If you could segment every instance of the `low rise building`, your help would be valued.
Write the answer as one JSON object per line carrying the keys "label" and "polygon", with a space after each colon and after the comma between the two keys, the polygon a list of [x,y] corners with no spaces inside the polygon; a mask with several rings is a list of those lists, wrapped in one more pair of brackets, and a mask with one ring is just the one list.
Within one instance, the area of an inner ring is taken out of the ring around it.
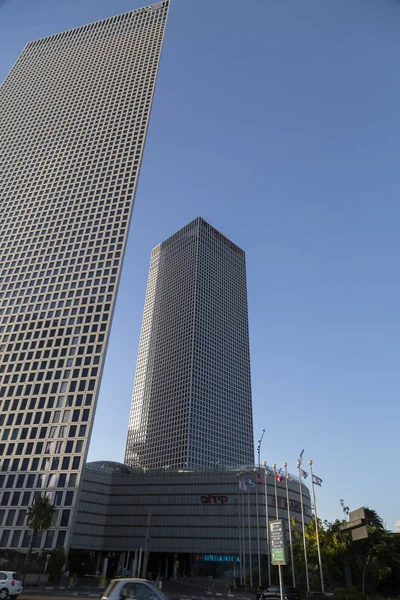
{"label": "low rise building", "polygon": [[[248,563],[249,543],[248,512],[250,512],[250,550],[256,565],[258,544],[257,521],[260,541],[260,552],[266,562],[266,520],[265,483],[249,486],[248,479],[256,480],[253,466],[239,470],[141,472],[122,464],[109,462],[94,462],[86,465],[76,517],[70,553],[71,558],[89,553],[96,565],[92,570],[101,571],[104,557],[109,557],[115,569],[132,573],[141,555],[141,573],[166,576],[181,575],[209,575],[220,576],[235,572],[241,560]],[[300,483],[296,477],[292,476],[288,482],[290,513],[301,527]],[[267,475],[267,495],[268,519],[276,519],[275,484],[274,475]],[[278,516],[287,523],[286,481],[277,481]],[[305,522],[311,519],[311,502],[308,488],[302,483]],[[247,492],[239,489],[239,481],[247,482]],[[243,539],[246,553],[243,558]]]}

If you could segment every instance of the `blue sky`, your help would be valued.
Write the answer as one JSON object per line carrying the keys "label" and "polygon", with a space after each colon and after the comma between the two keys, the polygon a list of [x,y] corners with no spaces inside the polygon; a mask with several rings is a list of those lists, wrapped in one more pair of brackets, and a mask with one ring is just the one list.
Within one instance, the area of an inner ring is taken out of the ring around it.
{"label": "blue sky", "polygon": [[[400,517],[399,450],[400,403],[399,396],[400,285],[398,273],[400,212],[399,193],[400,3],[395,0],[173,0],[170,14],[151,121],[90,451],[89,459],[123,460],[128,420],[151,248],[199,214],[247,251],[255,438],[266,428],[261,458],[281,466],[286,459],[293,471],[301,448],[314,462],[314,471],[325,480],[317,498],[321,517],[331,519],[341,516],[340,497],[353,509],[363,505],[376,509],[391,529]],[[29,40],[137,8],[146,3],[140,0],[10,0],[0,2],[0,80],[4,77]]]}

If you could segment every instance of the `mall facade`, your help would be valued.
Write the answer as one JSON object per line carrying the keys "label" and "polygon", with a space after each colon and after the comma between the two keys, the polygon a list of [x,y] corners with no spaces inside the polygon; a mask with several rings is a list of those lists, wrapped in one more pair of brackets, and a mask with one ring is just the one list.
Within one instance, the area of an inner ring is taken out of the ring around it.
{"label": "mall facade", "polygon": [[[240,562],[245,563],[248,573],[249,553],[248,502],[250,507],[250,545],[254,567],[257,563],[257,504],[261,555],[265,565],[267,548],[266,537],[265,482],[252,487],[248,486],[245,492],[239,490],[238,480],[257,480],[253,467],[231,470],[140,472],[122,464],[109,462],[87,463],[84,475],[70,551],[71,569],[79,567],[94,574],[103,572],[104,558],[108,559],[108,577],[118,572],[167,577],[176,575],[225,577],[239,573]],[[290,516],[295,518],[301,530],[300,484],[296,477],[292,476],[288,482]],[[278,516],[288,525],[288,516],[285,480],[277,482]],[[267,478],[267,503],[269,520],[276,519],[275,484],[273,472]],[[309,489],[302,483],[305,523],[311,519],[311,503]],[[245,553],[243,557],[243,533]],[[139,555],[141,564],[138,572]]]}

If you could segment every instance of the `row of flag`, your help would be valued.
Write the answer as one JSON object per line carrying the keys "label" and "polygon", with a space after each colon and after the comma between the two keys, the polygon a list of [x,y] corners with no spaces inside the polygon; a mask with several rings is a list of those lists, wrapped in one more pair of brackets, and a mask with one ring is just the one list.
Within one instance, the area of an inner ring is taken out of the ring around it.
{"label": "row of flag", "polygon": [[[239,484],[239,490],[247,491],[248,487],[252,488],[256,487],[256,484],[264,484],[265,480],[264,476],[258,473],[256,477],[256,482],[249,477],[246,483],[245,479],[239,479],[238,486]],[[312,483],[321,487],[323,480],[315,475],[312,475]],[[277,481],[281,483],[285,477],[281,472],[276,472],[275,476]],[[301,469],[300,468],[302,478],[305,479],[308,477],[308,473]],[[267,469],[266,474],[273,477],[275,472],[268,471]],[[292,480],[288,472],[287,477],[288,481]]]}

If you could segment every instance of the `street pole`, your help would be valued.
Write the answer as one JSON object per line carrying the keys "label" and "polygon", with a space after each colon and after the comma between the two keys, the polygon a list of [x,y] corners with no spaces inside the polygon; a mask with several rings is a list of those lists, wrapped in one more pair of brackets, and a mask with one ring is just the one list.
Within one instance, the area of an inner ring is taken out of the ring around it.
{"label": "street pole", "polygon": [[303,501],[302,480],[301,463],[299,459],[297,463],[299,474],[300,494],[302,525],[303,542],[305,565],[306,578],[307,596],[310,592],[309,576],[308,567],[307,550],[305,533],[304,510]]}
{"label": "street pole", "polygon": [[[242,489],[241,501],[242,513],[242,540],[243,562],[243,584],[246,585],[246,561],[245,540],[245,519],[244,498],[244,489]],[[244,483],[244,479],[243,481],[243,485]]]}
{"label": "street pole", "polygon": [[263,439],[265,433],[265,429],[263,429],[261,437],[258,443],[257,449],[258,457],[258,470],[256,478],[256,520],[257,542],[258,564],[258,586],[260,590],[262,582],[261,579],[261,563],[260,540],[259,513],[258,490],[258,480],[260,476],[261,468],[260,455],[261,447]]}
{"label": "street pole", "polygon": [[285,469],[286,489],[286,495],[287,507],[288,519],[289,541],[291,557],[292,577],[293,587],[297,586],[296,585],[295,578],[295,572],[294,557],[292,541],[292,531],[290,505],[289,497],[288,482],[288,476],[287,461],[284,464]]}
{"label": "street pole", "polygon": [[268,576],[269,586],[271,586],[271,559],[270,555],[269,526],[268,500],[268,484],[267,480],[268,476],[267,468],[267,464],[268,463],[264,462],[264,472],[265,477],[264,484],[265,502],[266,520],[266,532],[267,550]]}
{"label": "street pole", "polygon": [[148,514],[146,526],[146,534],[145,539],[143,556],[142,575],[143,578],[146,578],[147,570],[149,555],[150,530],[151,523],[152,511],[151,506],[148,511]]}
{"label": "street pole", "polygon": [[275,495],[276,513],[276,519],[279,520],[278,502],[277,483],[277,477],[276,464],[273,464],[274,473],[274,477]]}
{"label": "street pole", "polygon": [[134,557],[132,561],[131,570],[131,577],[136,577],[137,571],[138,553],[137,549],[135,549],[135,552]]}
{"label": "street pole", "polygon": [[260,542],[260,537],[259,516],[259,512],[258,489],[258,480],[260,476],[259,470],[256,477],[256,519],[257,541],[258,564],[258,587],[261,588],[261,563]]}
{"label": "street pole", "polygon": [[[242,550],[241,527],[241,504],[240,497],[241,485],[240,474],[237,475],[238,479],[238,491],[237,489],[238,497],[238,526],[239,556],[240,560],[239,569],[239,577],[241,585],[242,583]],[[236,586],[236,581],[235,583],[235,588]]]}
{"label": "street pole", "polygon": [[321,590],[324,595],[324,581],[322,565],[321,551],[320,546],[319,533],[318,522],[317,509],[315,489],[312,467],[313,461],[309,460],[310,469],[310,473],[312,484],[313,497],[314,507],[314,515],[315,521],[316,535],[318,554],[319,565],[321,584]]}
{"label": "street pole", "polygon": [[49,555],[48,553],[46,556],[46,561],[44,570],[44,574],[48,573],[47,572],[47,569],[49,560],[51,557],[50,553]]}
{"label": "street pole", "polygon": [[280,600],[284,600],[283,591],[283,582],[282,571],[282,567],[279,563],[278,568],[279,577],[280,593]]}
{"label": "street pole", "polygon": [[252,572],[252,558],[251,537],[251,528],[250,507],[250,486],[247,486],[247,490],[248,510],[248,530],[249,552],[249,559],[250,581],[250,588],[252,589],[253,585]]}

